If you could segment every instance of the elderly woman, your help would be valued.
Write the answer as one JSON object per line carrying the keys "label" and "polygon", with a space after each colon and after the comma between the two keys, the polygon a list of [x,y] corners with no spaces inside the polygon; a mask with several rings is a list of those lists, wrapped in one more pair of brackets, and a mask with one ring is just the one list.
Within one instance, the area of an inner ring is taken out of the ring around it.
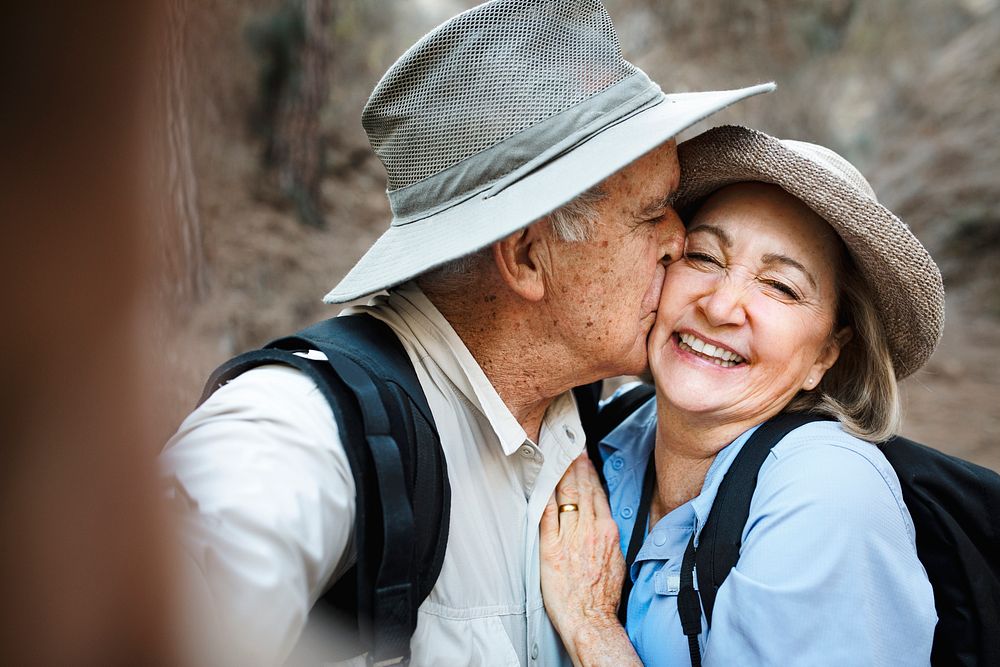
{"label": "elderly woman", "polygon": [[[905,225],[878,202],[866,180],[840,156],[820,146],[776,139],[746,128],[724,127],[708,131],[679,147],[683,178],[678,206],[689,228],[684,257],[669,267],[648,349],[657,394],[600,443],[611,508],[588,461],[579,460],[560,484],[542,523],[543,592],[550,617],[575,661],[653,664],[769,665],[928,664],[936,618],[932,590],[916,552],[914,530],[894,472],[875,444],[894,434],[901,418],[896,382],[919,368],[933,352],[943,325],[943,292],[939,269]],[[781,412],[813,412],[831,418],[797,427],[775,445],[760,468],[736,566],[718,589],[711,618],[686,638],[677,606],[685,554],[705,523],[727,470],[757,427]],[[640,546],[629,574],[634,582],[624,630],[615,619],[626,547],[637,521]],[[650,496],[647,513],[641,503],[644,480]]]}

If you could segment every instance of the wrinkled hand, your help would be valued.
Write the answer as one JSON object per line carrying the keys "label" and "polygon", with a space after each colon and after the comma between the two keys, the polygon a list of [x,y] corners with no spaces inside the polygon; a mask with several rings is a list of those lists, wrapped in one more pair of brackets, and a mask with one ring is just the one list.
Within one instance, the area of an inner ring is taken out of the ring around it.
{"label": "wrinkled hand", "polygon": [[[604,631],[617,629],[617,633],[624,634],[616,616],[624,573],[624,559],[620,550],[618,529],[610,513],[609,505],[593,466],[585,455],[573,462],[546,506],[540,524],[541,583],[546,610],[575,664],[581,664],[577,651],[594,636],[607,635]],[[578,511],[559,512],[559,506],[568,503],[577,504]]]}

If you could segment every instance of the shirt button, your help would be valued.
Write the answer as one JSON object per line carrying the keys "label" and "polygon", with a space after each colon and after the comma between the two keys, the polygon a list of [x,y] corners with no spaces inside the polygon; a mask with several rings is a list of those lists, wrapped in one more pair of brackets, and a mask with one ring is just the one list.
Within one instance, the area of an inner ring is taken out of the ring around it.
{"label": "shirt button", "polygon": [[621,470],[624,466],[624,462],[622,458],[617,458],[617,457],[612,460],[612,467],[616,470]]}
{"label": "shirt button", "polygon": [[626,519],[632,518],[633,514],[633,509],[630,507],[624,507],[621,511],[621,516]]}
{"label": "shirt button", "polygon": [[520,455],[524,458],[533,458],[534,454],[533,448],[525,444],[520,450]]}
{"label": "shirt button", "polygon": [[571,443],[575,442],[576,436],[575,432],[568,426],[564,426],[564,433]]}
{"label": "shirt button", "polygon": [[667,538],[666,534],[662,531],[655,531],[652,533],[653,541],[654,545],[658,546],[662,546],[666,543]]}
{"label": "shirt button", "polygon": [[531,649],[531,656],[532,660],[537,660],[539,653],[539,648],[537,643],[534,643]]}

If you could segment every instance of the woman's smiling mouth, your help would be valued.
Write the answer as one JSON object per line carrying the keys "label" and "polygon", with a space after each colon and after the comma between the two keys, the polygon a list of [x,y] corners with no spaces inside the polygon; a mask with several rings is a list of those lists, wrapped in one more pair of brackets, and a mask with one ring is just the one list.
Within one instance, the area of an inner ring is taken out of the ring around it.
{"label": "woman's smiling mouth", "polygon": [[707,342],[688,332],[678,332],[673,335],[679,348],[724,368],[730,368],[745,363],[745,358],[733,351],[723,347]]}

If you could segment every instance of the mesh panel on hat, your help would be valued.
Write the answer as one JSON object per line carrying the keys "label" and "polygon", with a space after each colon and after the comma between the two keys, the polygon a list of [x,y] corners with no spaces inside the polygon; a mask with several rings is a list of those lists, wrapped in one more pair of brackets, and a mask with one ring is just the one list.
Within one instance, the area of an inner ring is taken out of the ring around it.
{"label": "mesh panel on hat", "polygon": [[440,26],[400,57],[376,87],[363,112],[362,121],[374,149],[386,167],[390,192],[411,185],[435,174],[542,121],[623,80],[638,70],[622,58],[619,40],[605,8],[598,0],[495,0],[463,13]]}

